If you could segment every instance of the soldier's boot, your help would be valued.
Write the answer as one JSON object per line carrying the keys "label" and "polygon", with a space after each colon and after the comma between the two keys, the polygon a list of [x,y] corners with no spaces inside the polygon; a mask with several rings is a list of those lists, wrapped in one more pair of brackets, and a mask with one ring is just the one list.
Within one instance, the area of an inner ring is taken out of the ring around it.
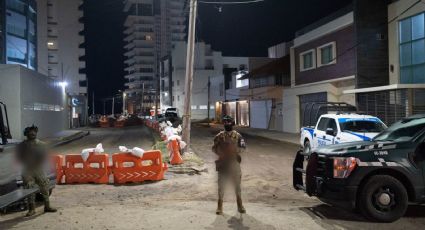
{"label": "soldier's boot", "polygon": [[246,213],[246,209],[244,207],[242,203],[242,200],[241,196],[237,196],[237,204],[239,213]]}
{"label": "soldier's boot", "polygon": [[223,214],[223,201],[224,200],[220,199],[219,198],[216,212],[217,215],[219,215]]}
{"label": "soldier's boot", "polygon": [[30,210],[26,213],[26,217],[28,217],[32,216],[36,214],[35,209],[28,209]]}
{"label": "soldier's boot", "polygon": [[29,196],[27,201],[28,203],[27,202],[28,206],[28,212],[26,213],[26,217],[29,217],[35,215],[36,211],[35,213],[35,198],[31,196]]}
{"label": "soldier's boot", "polygon": [[57,209],[56,209],[52,207],[51,206],[49,201],[45,201],[44,212],[57,212]]}

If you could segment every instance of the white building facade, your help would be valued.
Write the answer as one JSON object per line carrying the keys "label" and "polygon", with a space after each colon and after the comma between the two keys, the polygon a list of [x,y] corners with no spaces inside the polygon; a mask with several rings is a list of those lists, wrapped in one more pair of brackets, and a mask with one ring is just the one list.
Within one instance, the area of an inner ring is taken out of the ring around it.
{"label": "white building facade", "polygon": [[125,83],[128,103],[128,109],[130,113],[146,112],[152,108],[155,104],[157,99],[159,83],[159,60],[164,57],[170,54],[172,47],[175,42],[184,41],[185,37],[185,14],[184,10],[185,4],[185,0],[126,0],[124,10],[128,15],[124,25],[125,27],[125,54],[126,58],[125,62],[127,75],[125,77],[128,82]]}
{"label": "white building facade", "polygon": [[[191,119],[196,120],[202,120],[210,117],[210,119],[220,119],[222,112],[222,104],[226,99],[225,75],[226,70],[231,70],[229,73],[229,86],[234,83],[236,88],[236,81],[232,81],[231,77],[237,76],[232,72],[236,72],[243,68],[248,68],[249,58],[243,57],[223,57],[221,52],[213,51],[210,45],[200,42],[195,44],[195,58],[193,82],[193,86],[191,100]],[[183,115],[185,92],[186,60],[187,46],[185,42],[180,42],[175,44],[170,56],[162,60],[161,71],[161,108],[164,112],[167,107],[176,107],[180,116]],[[237,92],[229,94],[236,94]]]}
{"label": "white building facade", "polygon": [[66,84],[66,92],[69,96],[70,105],[69,110],[72,121],[70,126],[77,127],[85,124],[87,111],[87,88],[88,84],[86,76],[85,52],[84,43],[83,6],[83,0],[38,0],[37,4],[39,11],[37,19],[38,23],[38,45],[39,49],[38,58],[38,71],[43,74],[53,78]]}

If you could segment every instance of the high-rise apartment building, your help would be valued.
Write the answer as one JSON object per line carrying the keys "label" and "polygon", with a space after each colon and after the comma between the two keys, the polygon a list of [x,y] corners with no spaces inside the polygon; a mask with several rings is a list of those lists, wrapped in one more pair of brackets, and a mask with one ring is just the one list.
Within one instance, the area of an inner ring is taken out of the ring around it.
{"label": "high-rise apartment building", "polygon": [[83,0],[37,0],[37,4],[39,12],[37,20],[38,28],[38,42],[40,49],[38,57],[39,72],[54,78],[59,81],[66,83],[66,92],[69,97],[71,102],[70,115],[72,118],[72,126],[76,127],[85,124],[86,119],[87,89],[87,84],[85,70],[84,26],[83,21]]}
{"label": "high-rise apartment building", "polygon": [[0,14],[2,19],[0,22],[0,64],[18,64],[33,70],[37,70],[37,5],[35,0],[0,0]]}
{"label": "high-rise apartment building", "polygon": [[155,105],[155,101],[160,97],[157,93],[159,84],[159,67],[160,59],[170,54],[174,42],[184,41],[186,24],[185,4],[185,0],[126,0],[124,10],[128,15],[124,25],[126,30],[124,32],[125,36],[126,62],[125,60],[127,74],[125,77],[127,81],[125,84],[128,104],[128,109],[130,113],[145,112]]}

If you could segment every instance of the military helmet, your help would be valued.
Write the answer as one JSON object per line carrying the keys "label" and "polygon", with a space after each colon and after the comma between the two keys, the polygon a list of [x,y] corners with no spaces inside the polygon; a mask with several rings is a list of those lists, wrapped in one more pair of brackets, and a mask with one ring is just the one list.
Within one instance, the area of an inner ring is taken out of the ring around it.
{"label": "military helmet", "polygon": [[234,122],[234,120],[231,116],[227,115],[223,116],[222,120],[225,121]]}
{"label": "military helmet", "polygon": [[30,133],[29,132],[33,130],[38,133],[38,127],[33,124],[32,126],[28,127],[27,126],[24,130],[24,136],[26,136]]}

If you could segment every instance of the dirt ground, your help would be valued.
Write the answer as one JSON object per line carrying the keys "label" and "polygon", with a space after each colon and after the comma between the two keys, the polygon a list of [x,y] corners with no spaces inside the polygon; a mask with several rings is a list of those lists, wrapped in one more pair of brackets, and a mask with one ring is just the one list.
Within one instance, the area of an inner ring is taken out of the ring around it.
{"label": "dirt ground", "polygon": [[[324,229],[425,229],[425,206],[411,206],[405,218],[391,224],[371,223],[351,211],[329,206],[292,188],[292,166],[293,158],[298,147],[283,143],[250,136],[246,137],[248,148],[243,155],[242,169],[243,173],[242,182],[244,200],[247,214],[241,215],[237,213],[234,192],[229,186],[225,198],[224,215],[219,216],[215,215],[217,191],[216,181],[217,177],[214,167],[215,156],[210,150],[215,130],[205,128],[195,127],[192,134],[192,149],[204,159],[208,172],[192,175],[167,173],[165,180],[159,182],[120,186],[108,185],[57,185],[51,198],[53,204],[60,208],[57,213],[42,214],[42,207],[38,208],[36,217],[24,218],[25,211],[0,216],[0,229],[209,229]],[[108,152],[116,151],[118,145],[137,146],[147,149],[154,143],[147,128],[127,128],[120,130],[93,130],[91,135],[58,149],[60,153],[76,153],[82,148],[94,146],[99,142],[103,143]]]}

